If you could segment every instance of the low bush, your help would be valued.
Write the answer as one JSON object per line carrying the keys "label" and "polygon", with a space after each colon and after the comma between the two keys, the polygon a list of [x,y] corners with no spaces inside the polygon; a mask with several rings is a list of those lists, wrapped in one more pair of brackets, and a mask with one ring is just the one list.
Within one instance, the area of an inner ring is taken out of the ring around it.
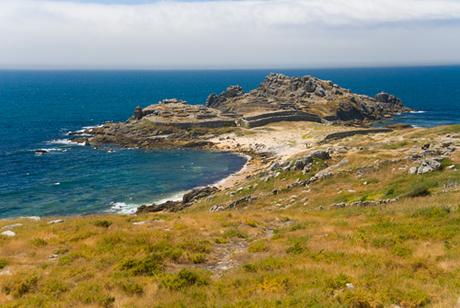
{"label": "low bush", "polygon": [[39,238],[34,238],[31,242],[32,245],[36,247],[43,247],[47,246],[48,243],[43,239]]}
{"label": "low bush", "polygon": [[0,259],[0,270],[4,268],[8,265],[8,262],[6,260],[2,259]]}
{"label": "low bush", "polygon": [[192,286],[199,286],[208,285],[209,283],[208,277],[203,273],[196,270],[182,269],[178,274],[170,276],[162,280],[161,285],[163,287],[172,290],[178,290]]}
{"label": "low bush", "polygon": [[98,227],[105,228],[109,228],[112,224],[113,223],[107,220],[98,220],[94,222],[94,225]]}
{"label": "low bush", "polygon": [[143,286],[136,282],[131,279],[127,279],[125,280],[119,281],[117,285],[123,292],[130,296],[138,296],[143,294],[144,290]]}
{"label": "low bush", "polygon": [[442,218],[447,217],[450,213],[450,209],[446,207],[428,207],[426,208],[417,209],[412,215],[412,217],[435,218]]}
{"label": "low bush", "polygon": [[36,291],[37,289],[38,276],[28,276],[26,277],[19,277],[15,279],[13,279],[9,281],[3,286],[3,290],[6,294],[11,295],[14,297],[19,298],[25,295],[30,292]]}
{"label": "low bush", "polygon": [[151,254],[145,258],[139,259],[131,259],[123,262],[121,266],[121,270],[125,271],[133,275],[138,276],[144,275],[149,276],[153,276],[160,273],[164,270],[164,262],[163,264],[164,259],[160,256],[155,254]]}
{"label": "low bush", "polygon": [[248,251],[252,253],[255,253],[268,251],[267,241],[263,240],[259,240],[251,243],[248,248]]}
{"label": "low bush", "polygon": [[410,191],[403,195],[403,197],[407,198],[411,198],[420,197],[429,196],[431,193],[429,189],[428,185],[424,184],[419,184],[410,190]]}

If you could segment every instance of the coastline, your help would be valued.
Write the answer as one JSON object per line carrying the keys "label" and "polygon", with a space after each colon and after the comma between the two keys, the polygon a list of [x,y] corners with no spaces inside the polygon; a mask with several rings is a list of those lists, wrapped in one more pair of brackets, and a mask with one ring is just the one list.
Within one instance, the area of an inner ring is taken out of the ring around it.
{"label": "coastline", "polygon": [[[243,153],[231,152],[231,154],[240,156],[246,159],[246,161],[240,169],[213,183],[205,185],[196,186],[190,189],[182,191],[174,192],[167,196],[160,199],[155,199],[149,202],[142,204],[128,204],[124,202],[116,202],[108,209],[104,212],[94,214],[103,214],[126,215],[136,215],[137,210],[142,206],[154,204],[163,204],[169,202],[180,202],[184,196],[194,190],[207,187],[215,187],[220,190],[231,189],[235,185],[246,178],[246,177],[253,169],[254,165],[252,164],[253,158],[249,155]],[[128,209],[123,211],[123,207]]]}

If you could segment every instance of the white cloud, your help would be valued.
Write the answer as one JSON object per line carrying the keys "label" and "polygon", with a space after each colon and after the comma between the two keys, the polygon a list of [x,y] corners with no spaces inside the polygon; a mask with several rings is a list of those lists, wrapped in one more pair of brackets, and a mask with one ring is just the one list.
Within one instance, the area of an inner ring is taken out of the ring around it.
{"label": "white cloud", "polygon": [[460,1],[449,0],[269,0],[184,2],[166,1],[137,5],[101,4],[63,1],[21,0],[0,0],[0,66],[7,67],[29,66],[54,67],[134,67],[156,68],[205,67],[314,66],[401,64],[449,62],[460,62]]}

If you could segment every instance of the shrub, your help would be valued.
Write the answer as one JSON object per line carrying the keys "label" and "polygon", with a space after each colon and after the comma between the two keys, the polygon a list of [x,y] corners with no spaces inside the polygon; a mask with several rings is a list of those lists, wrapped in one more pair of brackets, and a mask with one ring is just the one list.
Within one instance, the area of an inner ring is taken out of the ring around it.
{"label": "shrub", "polygon": [[447,217],[450,213],[450,209],[446,207],[428,207],[426,208],[417,209],[413,214],[412,217],[435,218],[440,218]]}
{"label": "shrub", "polygon": [[248,248],[248,251],[252,253],[263,252],[268,250],[267,242],[264,240],[258,240],[260,241],[255,241],[250,244]]}
{"label": "shrub", "polygon": [[144,292],[143,286],[136,282],[131,279],[126,279],[128,280],[125,280],[118,282],[118,286],[128,295],[133,296],[138,295],[142,295]]}
{"label": "shrub", "polygon": [[384,194],[384,197],[389,198],[394,198],[396,196],[396,192],[394,187],[390,187]]}
{"label": "shrub", "polygon": [[214,240],[216,244],[225,244],[229,243],[229,242],[228,238],[218,237],[220,238],[217,238]]}
{"label": "shrub", "polygon": [[67,285],[63,282],[58,280],[53,280],[46,282],[40,291],[51,296],[56,298],[60,296],[61,294],[66,292],[69,290]]}
{"label": "shrub", "polygon": [[47,246],[48,243],[43,239],[39,238],[34,238],[31,242],[32,245],[36,247],[43,247]]}
{"label": "shrub", "polygon": [[35,291],[37,287],[38,277],[36,276],[32,276],[30,277],[21,277],[17,279],[8,281],[8,283],[3,287],[3,291],[7,294],[17,298],[21,297],[30,292]]}
{"label": "shrub", "polygon": [[126,271],[136,276],[144,275],[151,276],[155,275],[163,271],[164,268],[163,259],[162,257],[155,254],[151,254],[143,259],[131,259],[124,262],[121,266],[121,270]]}
{"label": "shrub", "polygon": [[211,243],[208,241],[198,241],[194,240],[196,241],[189,241],[181,244],[180,247],[183,249],[195,252],[202,253],[209,253],[211,250]]}
{"label": "shrub", "polygon": [[98,220],[94,222],[94,225],[98,227],[107,228],[109,228],[112,224],[113,223],[107,220]]}
{"label": "shrub", "polygon": [[174,261],[177,261],[182,256],[184,252],[183,249],[172,245],[172,243],[167,241],[162,241],[160,242],[150,246],[148,249],[151,253],[162,259],[170,259]]}
{"label": "shrub", "polygon": [[4,268],[8,265],[8,262],[6,260],[2,259],[0,259],[0,270]]}
{"label": "shrub", "polygon": [[193,271],[188,269],[182,269],[179,273],[173,276],[169,277],[165,279],[161,282],[161,286],[171,290],[178,290],[195,285],[198,286],[208,285],[209,283],[208,278],[202,273],[197,271]]}
{"label": "shrub", "polygon": [[428,196],[432,193],[430,193],[428,185],[422,184],[415,186],[414,188],[407,193],[403,195],[403,197],[410,198],[421,197]]}
{"label": "shrub", "polygon": [[333,278],[330,278],[326,279],[326,285],[328,288],[335,289],[340,289],[345,287],[347,283],[348,283],[352,280],[348,276],[342,273],[337,276]]}
{"label": "shrub", "polygon": [[80,282],[76,288],[72,290],[72,297],[85,305],[98,304],[103,307],[112,307],[115,301],[114,297],[109,295],[106,290],[102,288],[100,284],[92,283]]}
{"label": "shrub", "polygon": [[306,239],[302,237],[303,238],[298,238],[293,240],[293,245],[288,248],[287,248],[286,252],[290,254],[300,254],[305,251],[304,244],[306,241]]}
{"label": "shrub", "polygon": [[267,271],[273,271],[281,268],[285,265],[284,264],[281,259],[271,257],[267,257],[269,258],[263,259],[255,263],[250,263],[243,265],[243,269],[248,272]]}
{"label": "shrub", "polygon": [[257,272],[257,269],[255,265],[250,263],[243,265],[243,269],[247,272]]}
{"label": "shrub", "polygon": [[206,255],[201,253],[196,253],[198,254],[192,254],[189,259],[195,264],[198,264],[205,263],[207,258],[206,259]]}
{"label": "shrub", "polygon": [[244,233],[236,228],[233,228],[226,231],[225,230],[224,237],[231,238],[235,237],[240,238],[246,239],[249,236],[245,233]]}
{"label": "shrub", "polygon": [[403,257],[408,256],[412,254],[412,250],[410,248],[403,246],[399,244],[396,244],[392,249],[393,254],[397,255],[398,256]]}

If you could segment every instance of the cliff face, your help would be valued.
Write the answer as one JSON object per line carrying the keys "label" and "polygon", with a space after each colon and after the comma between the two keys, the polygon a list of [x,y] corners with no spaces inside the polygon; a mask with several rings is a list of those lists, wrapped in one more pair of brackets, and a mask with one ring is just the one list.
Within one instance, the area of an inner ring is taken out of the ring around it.
{"label": "cliff face", "polygon": [[354,120],[375,120],[391,116],[397,113],[407,111],[401,100],[392,95],[383,92],[373,97],[356,94],[331,82],[309,76],[299,77],[290,77],[280,74],[269,74],[258,88],[246,93],[238,86],[232,86],[219,95],[211,94],[206,103],[207,107],[218,109],[224,112],[232,112],[244,115],[248,114],[280,110],[296,110],[315,114],[329,120],[349,121]]}

